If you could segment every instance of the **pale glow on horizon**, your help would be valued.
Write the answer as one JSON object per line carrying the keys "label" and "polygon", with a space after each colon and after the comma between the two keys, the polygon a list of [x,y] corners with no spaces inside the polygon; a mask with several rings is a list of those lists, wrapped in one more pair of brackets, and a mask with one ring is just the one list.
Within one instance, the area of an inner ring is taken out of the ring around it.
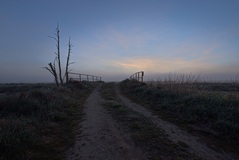
{"label": "pale glow on horizon", "polygon": [[213,0],[207,1],[171,0],[150,0],[146,1],[142,0],[130,0],[114,1],[110,0],[92,1],[85,0],[77,1],[70,0],[67,2],[55,0],[47,1],[37,1],[21,2],[17,0],[2,0],[0,7],[0,17],[1,21],[0,38],[0,83],[9,82],[27,82],[54,81],[51,74],[41,68],[54,61],[56,48],[54,40],[47,37],[54,35],[55,28],[58,20],[60,26],[62,67],[64,68],[65,62],[67,55],[67,43],[70,35],[73,44],[71,60],[76,63],[69,67],[75,72],[90,74],[104,77],[105,80],[117,80],[127,78],[127,76],[141,70],[145,71],[146,75],[156,75],[162,73],[204,73],[208,75],[220,75],[220,79],[236,76],[239,72],[238,68],[239,50],[239,15],[239,0]]}
{"label": "pale glow on horizon", "polygon": [[110,64],[113,66],[121,67],[122,69],[130,71],[138,71],[142,70],[146,71],[150,73],[155,73],[184,72],[196,72],[205,71],[216,68],[216,65],[210,64],[195,60],[193,61],[188,61],[183,59],[175,58],[177,59],[173,59],[153,58],[154,59],[146,58],[136,58],[132,57],[132,58],[125,59],[121,59],[117,61],[114,61]]}

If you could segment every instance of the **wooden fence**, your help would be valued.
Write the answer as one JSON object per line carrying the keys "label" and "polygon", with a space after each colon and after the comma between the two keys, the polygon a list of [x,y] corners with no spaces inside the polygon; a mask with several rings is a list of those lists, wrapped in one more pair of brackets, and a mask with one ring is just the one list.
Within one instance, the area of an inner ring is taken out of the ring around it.
{"label": "wooden fence", "polygon": [[93,81],[94,82],[101,81],[101,77],[92,75],[85,74],[75,73],[70,72],[69,75],[69,79],[75,81]]}
{"label": "wooden fence", "polygon": [[138,81],[143,82],[144,72],[142,71],[138,72],[137,72],[130,76],[130,79],[134,79]]}

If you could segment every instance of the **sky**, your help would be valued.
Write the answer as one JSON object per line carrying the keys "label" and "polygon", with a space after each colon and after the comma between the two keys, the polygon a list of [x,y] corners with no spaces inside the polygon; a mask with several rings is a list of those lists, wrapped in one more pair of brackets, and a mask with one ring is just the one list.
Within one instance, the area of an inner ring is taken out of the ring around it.
{"label": "sky", "polygon": [[238,78],[239,68],[239,0],[38,0],[0,0],[0,83],[24,83],[53,82],[54,78],[48,71],[42,68],[47,66],[49,62],[53,62],[55,58],[56,45],[54,40],[48,37],[53,36],[58,22],[60,30],[60,42],[62,62],[62,68],[65,68],[68,47],[67,44],[70,36],[73,46],[70,60],[75,63],[69,66],[72,72],[101,76],[104,81],[120,81],[127,78],[132,74],[139,71],[144,71],[146,80],[160,79],[162,75],[171,74],[187,74],[200,75],[208,80],[217,81],[234,80]]}

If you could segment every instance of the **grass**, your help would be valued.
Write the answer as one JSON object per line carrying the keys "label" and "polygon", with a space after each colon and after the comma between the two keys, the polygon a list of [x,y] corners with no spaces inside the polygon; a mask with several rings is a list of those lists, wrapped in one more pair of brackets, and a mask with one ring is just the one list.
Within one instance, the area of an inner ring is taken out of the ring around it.
{"label": "grass", "polygon": [[101,94],[105,102],[104,104],[106,108],[115,120],[119,123],[121,127],[129,133],[136,147],[142,148],[140,149],[147,154],[148,158],[152,160],[163,159],[201,159],[193,155],[187,151],[188,146],[180,143],[176,144],[169,140],[167,136],[164,131],[156,127],[151,120],[148,119],[139,113],[135,112],[122,104],[118,99],[113,89],[114,85],[113,83],[107,83],[102,86],[101,90]]}
{"label": "grass", "polygon": [[[235,90],[238,86],[238,84],[222,84],[220,89],[219,83],[207,84],[209,83],[201,83],[197,81],[193,81],[193,83],[189,83],[188,81],[179,81],[180,83],[173,82],[169,81],[163,82],[158,81],[153,86],[152,83],[149,85],[135,81],[125,80],[120,83],[121,88],[124,93],[136,101],[145,104],[152,110],[157,113],[162,117],[174,117],[174,120],[181,123],[191,124],[196,125],[204,129],[212,130],[215,135],[219,137],[222,142],[227,142],[239,146],[239,135],[238,137],[239,129],[239,94]],[[229,86],[233,88],[233,91],[226,91],[225,86]],[[211,90],[210,87],[213,88],[213,86],[217,86],[217,90]]]}
{"label": "grass", "polygon": [[84,102],[94,87],[94,84],[82,83],[80,84],[71,84],[67,86],[57,88],[50,85],[37,85],[37,87],[33,85],[25,87],[23,84],[21,92],[21,86],[14,87],[10,86],[6,86],[0,91],[6,90],[6,87],[11,87],[6,94],[0,96],[0,151],[1,149],[0,159],[42,159],[62,159],[62,152],[64,151],[74,142],[75,132],[83,113],[82,112]]}

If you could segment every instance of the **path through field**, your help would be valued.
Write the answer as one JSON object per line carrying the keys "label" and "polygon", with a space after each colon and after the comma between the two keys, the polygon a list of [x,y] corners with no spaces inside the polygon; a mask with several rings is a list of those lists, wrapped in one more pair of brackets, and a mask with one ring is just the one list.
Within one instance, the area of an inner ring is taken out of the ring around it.
{"label": "path through field", "polygon": [[115,122],[103,107],[102,104],[102,100],[99,92],[100,86],[98,86],[93,92],[87,100],[85,107],[85,111],[86,117],[85,121],[81,124],[82,126],[82,134],[77,137],[74,147],[68,152],[68,158],[66,159],[73,160],[124,160],[122,159],[129,160],[140,160],[146,159],[144,155],[136,148],[134,146],[128,134],[120,130],[119,126]]}
{"label": "path through field", "polygon": [[[69,150],[67,154],[67,160],[75,160],[79,159],[84,160],[138,160],[148,159],[147,152],[143,150],[139,147],[136,147],[131,138],[130,133],[128,133],[124,130],[120,126],[111,116],[104,108],[102,103],[103,101],[100,95],[100,86],[98,86],[93,92],[88,99],[85,105],[85,120],[81,124],[81,134],[77,136],[74,147]],[[193,136],[171,123],[167,122],[152,114],[149,110],[142,106],[132,102],[120,93],[118,86],[115,83],[114,88],[116,95],[121,102],[127,107],[143,115],[147,118],[151,120],[157,127],[163,129],[168,136],[170,140],[174,143],[182,142],[189,146],[187,150],[201,159],[216,160],[236,159],[236,158],[228,154],[221,151],[220,153],[216,152],[215,150],[211,149],[196,137]]]}

